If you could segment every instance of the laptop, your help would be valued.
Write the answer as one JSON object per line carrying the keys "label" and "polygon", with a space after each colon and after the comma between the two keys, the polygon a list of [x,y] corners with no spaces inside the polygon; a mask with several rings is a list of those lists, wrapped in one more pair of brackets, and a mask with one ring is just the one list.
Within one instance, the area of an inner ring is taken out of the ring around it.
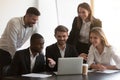
{"label": "laptop", "polygon": [[57,75],[62,75],[75,74],[82,74],[82,70],[83,58],[81,57],[71,57],[67,58],[59,58],[58,61],[58,71],[54,73]]}

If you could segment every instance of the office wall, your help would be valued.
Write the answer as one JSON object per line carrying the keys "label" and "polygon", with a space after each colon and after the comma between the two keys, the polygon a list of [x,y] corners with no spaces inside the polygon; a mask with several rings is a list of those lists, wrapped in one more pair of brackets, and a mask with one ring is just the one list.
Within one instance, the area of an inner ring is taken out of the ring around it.
{"label": "office wall", "polygon": [[[119,29],[120,25],[120,20],[119,22],[120,14],[120,4],[119,6],[120,1],[118,0],[96,0],[94,1],[95,5],[94,4],[95,9],[94,7],[95,16],[101,19],[103,27],[103,29],[106,35],[109,42],[113,47],[114,45],[114,47],[119,55],[120,55],[120,45],[119,40],[120,42],[120,35],[119,37],[120,31]],[[106,5],[107,2],[107,7]]]}
{"label": "office wall", "polygon": [[[1,36],[4,30],[9,19],[11,19],[13,17],[24,16],[27,8],[31,6],[33,6],[38,7],[37,2],[38,4],[38,0],[0,0],[0,36]],[[29,46],[29,41],[25,42],[27,43],[21,48],[25,48]]]}
{"label": "office wall", "polygon": [[26,9],[30,6],[37,6],[35,5],[37,0],[0,0],[0,37],[1,35],[4,30],[9,19],[16,16],[23,16],[25,13]]}

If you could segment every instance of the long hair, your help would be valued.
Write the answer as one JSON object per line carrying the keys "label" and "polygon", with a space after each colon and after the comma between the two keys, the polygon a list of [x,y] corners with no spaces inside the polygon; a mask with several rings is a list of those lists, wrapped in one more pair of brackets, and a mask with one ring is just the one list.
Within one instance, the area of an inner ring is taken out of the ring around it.
{"label": "long hair", "polygon": [[97,27],[93,28],[90,32],[90,34],[93,33],[100,37],[101,41],[102,44],[107,47],[110,47],[110,44],[109,44],[105,35],[102,29],[103,28]]}
{"label": "long hair", "polygon": [[84,3],[79,4],[77,10],[78,14],[79,13],[79,9],[80,7],[86,9],[89,13],[88,19],[91,21],[92,21],[92,15],[93,17],[91,8],[88,3],[82,2]]}

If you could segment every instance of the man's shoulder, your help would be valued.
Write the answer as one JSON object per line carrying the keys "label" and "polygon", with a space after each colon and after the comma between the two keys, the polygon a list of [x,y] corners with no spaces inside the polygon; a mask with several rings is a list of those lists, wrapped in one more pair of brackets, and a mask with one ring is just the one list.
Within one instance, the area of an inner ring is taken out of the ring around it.
{"label": "man's shoulder", "polygon": [[15,55],[16,54],[17,55],[21,55],[22,53],[22,55],[29,52],[29,51],[28,47],[27,49],[24,49],[16,51]]}
{"label": "man's shoulder", "polygon": [[47,48],[53,48],[57,46],[57,44],[55,43],[53,44],[52,44],[46,47]]}
{"label": "man's shoulder", "polygon": [[21,17],[14,17],[10,19],[10,22],[16,22],[21,20],[23,18]]}
{"label": "man's shoulder", "polygon": [[58,50],[57,43],[53,44],[52,44],[46,47],[46,51],[52,52]]}

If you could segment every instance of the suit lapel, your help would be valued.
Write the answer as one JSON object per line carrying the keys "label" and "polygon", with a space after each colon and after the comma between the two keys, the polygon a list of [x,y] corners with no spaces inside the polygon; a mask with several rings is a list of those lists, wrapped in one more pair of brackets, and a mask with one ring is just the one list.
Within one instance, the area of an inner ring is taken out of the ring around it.
{"label": "suit lapel", "polygon": [[24,58],[25,56],[24,60],[25,58],[25,63],[26,67],[25,67],[28,72],[30,72],[30,63],[31,65],[30,60],[30,55],[29,48],[28,48],[25,53],[25,54]]}
{"label": "suit lapel", "polygon": [[68,45],[66,43],[65,55],[63,56],[68,57],[69,49]]}
{"label": "suit lapel", "polygon": [[60,57],[61,57],[60,51],[57,45],[57,42],[55,45],[55,51],[57,56]]}

